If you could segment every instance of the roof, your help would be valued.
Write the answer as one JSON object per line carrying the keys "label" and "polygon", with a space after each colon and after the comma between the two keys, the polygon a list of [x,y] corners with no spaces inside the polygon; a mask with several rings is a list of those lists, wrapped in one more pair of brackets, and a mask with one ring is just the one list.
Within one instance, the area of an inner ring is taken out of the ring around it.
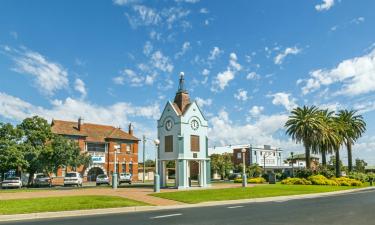
{"label": "roof", "polygon": [[67,135],[79,136],[86,137],[86,141],[99,142],[104,142],[108,139],[131,140],[135,141],[139,141],[139,139],[132,135],[118,128],[112,126],[95,124],[87,123],[82,123],[80,131],[78,128],[78,122],[67,121],[57,120],[53,120],[51,126],[52,132],[56,134]]}
{"label": "roof", "polygon": [[[294,160],[299,159],[304,159],[306,158],[305,153],[301,153],[303,154],[294,154],[293,157]],[[311,159],[319,159],[319,156],[312,154],[310,156]],[[292,158],[291,156],[287,158],[287,160],[291,160]]]}

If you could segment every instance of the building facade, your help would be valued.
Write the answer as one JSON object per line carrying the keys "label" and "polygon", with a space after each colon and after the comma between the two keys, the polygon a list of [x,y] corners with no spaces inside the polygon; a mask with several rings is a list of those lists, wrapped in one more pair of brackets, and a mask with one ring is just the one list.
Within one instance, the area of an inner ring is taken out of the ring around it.
{"label": "building facade", "polygon": [[[88,181],[95,181],[98,174],[107,174],[109,177],[115,171],[115,164],[117,164],[116,168],[118,173],[127,172],[131,173],[134,181],[138,180],[138,145],[139,139],[133,136],[133,130],[130,123],[128,132],[123,131],[122,129],[111,126],[87,123],[84,123],[81,118],[77,122],[57,120],[53,120],[51,126],[52,132],[56,134],[61,135],[77,142],[80,148],[82,153],[88,153],[92,158],[92,164],[87,167],[82,166],[76,170]],[[61,168],[55,176],[63,177],[68,170],[69,172],[71,168]],[[115,161],[115,146],[120,146],[120,149],[116,152],[117,160]]]}
{"label": "building facade", "polygon": [[180,189],[187,188],[193,185],[192,180],[196,180],[196,186],[206,187],[210,182],[210,160],[208,154],[208,123],[196,102],[191,102],[188,92],[184,88],[184,75],[180,74],[179,87],[173,102],[168,101],[158,122],[158,137],[160,141],[158,156],[159,156],[159,169],[158,173],[160,174],[161,186],[166,186],[168,181],[166,164],[170,161],[175,161],[175,186]]}
{"label": "building facade", "polygon": [[269,145],[265,145],[261,147],[253,147],[249,145],[242,145],[237,146],[232,146],[233,152],[233,162],[236,166],[243,163],[243,156],[242,149],[244,148],[246,149],[245,156],[245,162],[246,166],[250,166],[256,164],[262,167],[269,168],[279,168],[283,167],[282,152],[283,151],[279,148],[273,148]]}
{"label": "building facade", "polygon": [[[292,163],[294,168],[306,168],[306,157],[305,153],[299,153],[301,154],[296,154],[287,158],[286,161],[286,165],[292,166]],[[312,154],[310,156],[311,163],[310,167],[313,169],[317,168],[319,164],[319,156]]]}

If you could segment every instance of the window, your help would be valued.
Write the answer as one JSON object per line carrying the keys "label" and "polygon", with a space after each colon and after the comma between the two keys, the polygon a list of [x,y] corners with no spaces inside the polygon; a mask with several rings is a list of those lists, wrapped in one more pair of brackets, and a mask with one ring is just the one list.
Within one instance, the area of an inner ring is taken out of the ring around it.
{"label": "window", "polygon": [[122,172],[125,173],[126,171],[126,163],[122,163]]}
{"label": "window", "polygon": [[256,155],[256,151],[254,151],[254,155]]}
{"label": "window", "polygon": [[126,152],[129,153],[130,153],[131,149],[131,144],[127,144],[126,147]]}
{"label": "window", "polygon": [[105,152],[106,150],[106,144],[104,143],[87,143],[87,151],[96,152]]}
{"label": "window", "polygon": [[169,136],[165,136],[165,152],[173,152],[173,135],[167,135]]}
{"label": "window", "polygon": [[237,159],[241,159],[241,153],[239,151],[237,154]]}
{"label": "window", "polygon": [[133,174],[133,167],[132,163],[129,163],[129,173],[132,174]]}
{"label": "window", "polygon": [[195,135],[191,135],[191,151],[198,152],[200,151],[199,138],[199,136]]}

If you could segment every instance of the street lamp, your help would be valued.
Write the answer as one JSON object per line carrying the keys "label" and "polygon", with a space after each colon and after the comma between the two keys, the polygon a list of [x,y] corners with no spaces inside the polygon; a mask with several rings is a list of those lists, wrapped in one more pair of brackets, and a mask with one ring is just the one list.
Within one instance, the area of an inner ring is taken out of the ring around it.
{"label": "street lamp", "polygon": [[293,155],[294,157],[294,152],[291,152],[291,156],[292,168],[292,177],[294,177],[294,160]]}
{"label": "street lamp", "polygon": [[154,192],[160,192],[160,178],[158,172],[158,155],[160,140],[155,138],[154,143],[156,147],[156,152],[155,165],[154,182]]}
{"label": "street lamp", "polygon": [[242,182],[242,187],[246,187],[247,185],[247,180],[245,168],[246,168],[245,161],[245,157],[246,149],[244,148],[242,148],[241,153],[242,151],[243,167]]}
{"label": "street lamp", "polygon": [[112,175],[112,187],[113,189],[117,189],[118,182],[117,179],[117,154],[118,150],[122,147],[119,145],[114,145],[115,154],[114,161],[114,171]]}

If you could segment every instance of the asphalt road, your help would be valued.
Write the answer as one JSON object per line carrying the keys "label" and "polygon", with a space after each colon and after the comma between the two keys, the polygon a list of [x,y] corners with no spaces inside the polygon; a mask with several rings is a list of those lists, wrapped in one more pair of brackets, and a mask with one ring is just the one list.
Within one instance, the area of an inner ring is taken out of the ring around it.
{"label": "asphalt road", "polygon": [[337,225],[349,224],[354,225],[375,225],[375,190],[369,190],[360,192],[320,198],[260,203],[250,203],[242,204],[191,208],[171,210],[117,214],[110,215],[90,216],[42,220],[24,221],[8,223],[0,223],[0,225],[10,224],[15,225],[98,225],[117,224],[122,225],[126,224],[135,225],[225,225],[247,225],[251,224],[268,225],[278,225],[282,224],[295,225]]}

